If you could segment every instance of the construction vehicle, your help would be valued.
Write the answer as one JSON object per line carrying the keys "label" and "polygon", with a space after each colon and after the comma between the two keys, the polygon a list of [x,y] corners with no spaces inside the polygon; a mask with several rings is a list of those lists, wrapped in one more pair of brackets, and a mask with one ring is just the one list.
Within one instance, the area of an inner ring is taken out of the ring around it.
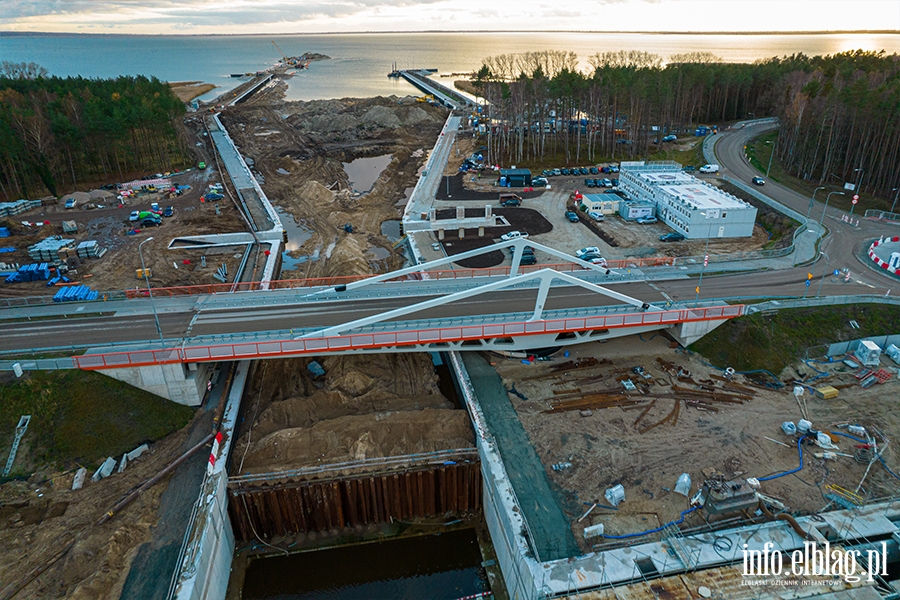
{"label": "construction vehicle", "polygon": [[416,101],[422,103],[428,102],[430,104],[434,104],[435,100],[434,96],[430,94],[426,94],[426,95],[416,98]]}

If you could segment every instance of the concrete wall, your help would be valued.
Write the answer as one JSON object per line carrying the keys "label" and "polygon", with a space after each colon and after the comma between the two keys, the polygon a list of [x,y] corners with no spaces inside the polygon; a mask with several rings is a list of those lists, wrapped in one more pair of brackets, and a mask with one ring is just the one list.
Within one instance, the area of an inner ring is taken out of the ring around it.
{"label": "concrete wall", "polygon": [[234,551],[235,539],[227,511],[227,459],[230,452],[242,397],[252,361],[241,361],[237,368],[222,417],[220,430],[224,437],[215,464],[209,468],[197,502],[192,526],[186,534],[185,541],[180,554],[180,563],[173,590],[169,597],[179,600],[222,600],[226,594]]}
{"label": "concrete wall", "polygon": [[458,389],[475,427],[476,443],[481,460],[483,484],[483,512],[509,597],[514,600],[531,600],[539,597],[534,573],[541,567],[530,555],[525,540],[526,524],[518,507],[515,494],[509,482],[502,460],[488,431],[474,389],[459,354],[452,351],[449,362],[456,378]]}
{"label": "concrete wall", "polygon": [[719,320],[701,321],[681,323],[676,326],[671,328],[670,332],[675,339],[684,346],[690,345],[703,337],[707,334],[727,321],[727,320]]}
{"label": "concrete wall", "polygon": [[192,406],[199,406],[206,392],[206,388],[212,368],[215,363],[199,363],[185,364],[178,363],[172,364],[98,370],[98,372],[177,403]]}

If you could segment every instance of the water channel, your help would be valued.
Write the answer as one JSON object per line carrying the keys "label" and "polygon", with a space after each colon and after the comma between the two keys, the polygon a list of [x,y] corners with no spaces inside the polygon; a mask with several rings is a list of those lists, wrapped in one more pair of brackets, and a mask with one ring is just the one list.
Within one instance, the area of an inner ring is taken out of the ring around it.
{"label": "water channel", "polygon": [[453,600],[489,590],[487,578],[481,566],[482,560],[475,531],[470,528],[432,535],[406,538],[253,560],[248,567],[242,596],[243,600],[394,600],[404,598],[427,598],[431,600]]}

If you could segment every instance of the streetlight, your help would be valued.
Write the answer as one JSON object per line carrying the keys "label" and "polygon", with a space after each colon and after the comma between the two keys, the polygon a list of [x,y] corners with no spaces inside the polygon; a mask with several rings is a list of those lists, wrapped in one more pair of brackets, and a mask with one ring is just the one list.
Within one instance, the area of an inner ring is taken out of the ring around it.
{"label": "streetlight", "polygon": [[824,252],[820,251],[819,253],[821,256],[825,256],[826,260],[825,264],[825,268],[823,272],[823,275],[817,290],[816,297],[819,297],[822,287],[824,280],[828,273],[828,265],[830,261],[830,257]]}
{"label": "streetlight", "polygon": [[895,197],[893,203],[892,202],[892,207],[890,212],[893,214],[896,205],[898,200],[898,197],[900,197],[900,187],[896,188],[893,188],[892,191],[896,191]]}
{"label": "streetlight", "polygon": [[[766,177],[768,178],[772,163],[772,160],[774,156],[774,151],[775,149],[773,144],[771,150],[770,154],[770,158],[767,169],[766,173]],[[770,141],[766,141],[767,146],[768,145],[773,143]]]}
{"label": "streetlight", "polygon": [[835,194],[840,195],[845,195],[844,192],[837,191],[833,191],[828,194],[826,198],[826,202],[823,209],[822,217],[820,221],[820,225],[822,226],[824,232],[824,219],[830,197]]}
{"label": "streetlight", "polygon": [[152,294],[152,290],[150,285],[148,272],[145,266],[142,250],[143,245],[153,239],[152,235],[139,244],[139,254],[143,273],[146,283],[156,328],[163,348],[165,344],[157,312],[156,313],[155,305]]}
{"label": "streetlight", "polygon": [[[711,224],[708,221],[706,241],[704,255],[703,265],[697,287],[696,288],[696,295],[695,302],[699,302],[699,295],[703,277],[708,261],[708,249],[711,230]],[[700,212],[699,214],[703,215],[707,222],[710,218],[708,213]]]}
{"label": "streetlight", "polygon": [[809,215],[810,217],[811,210],[814,204],[815,196],[817,192],[818,191],[822,189],[826,189],[826,186],[820,186],[815,189],[811,198],[807,215],[806,218],[808,222],[809,219]]}
{"label": "streetlight", "polygon": [[[864,168],[858,168],[853,170],[855,172],[859,171],[860,175],[856,185],[855,194],[858,195],[861,193],[861,184],[864,174]],[[853,213],[855,206],[855,202],[851,204],[850,214],[854,214]]]}

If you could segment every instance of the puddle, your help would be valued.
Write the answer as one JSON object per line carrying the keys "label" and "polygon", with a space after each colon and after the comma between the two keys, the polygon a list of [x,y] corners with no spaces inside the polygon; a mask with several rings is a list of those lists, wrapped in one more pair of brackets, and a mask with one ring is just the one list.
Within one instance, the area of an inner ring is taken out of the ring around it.
{"label": "puddle", "polygon": [[396,242],[402,237],[401,228],[401,221],[397,220],[390,220],[382,222],[381,226],[381,231],[382,235],[392,242]]}
{"label": "puddle", "polygon": [[317,260],[320,252],[316,251],[312,256],[307,256],[291,257],[290,252],[296,252],[311,236],[311,232],[306,226],[301,223],[297,223],[293,216],[279,207],[275,207],[287,235],[288,240],[284,247],[282,254],[282,271],[295,269],[299,265],[311,260]]}
{"label": "puddle", "polygon": [[355,192],[361,193],[365,193],[371,190],[379,176],[390,163],[392,159],[392,154],[373,157],[367,157],[359,158],[349,163],[343,163],[343,167],[348,176],[350,188]]}
{"label": "puddle", "polygon": [[390,251],[384,248],[380,247],[373,247],[368,249],[366,253],[366,258],[372,261],[378,261],[386,259],[390,256]]}

